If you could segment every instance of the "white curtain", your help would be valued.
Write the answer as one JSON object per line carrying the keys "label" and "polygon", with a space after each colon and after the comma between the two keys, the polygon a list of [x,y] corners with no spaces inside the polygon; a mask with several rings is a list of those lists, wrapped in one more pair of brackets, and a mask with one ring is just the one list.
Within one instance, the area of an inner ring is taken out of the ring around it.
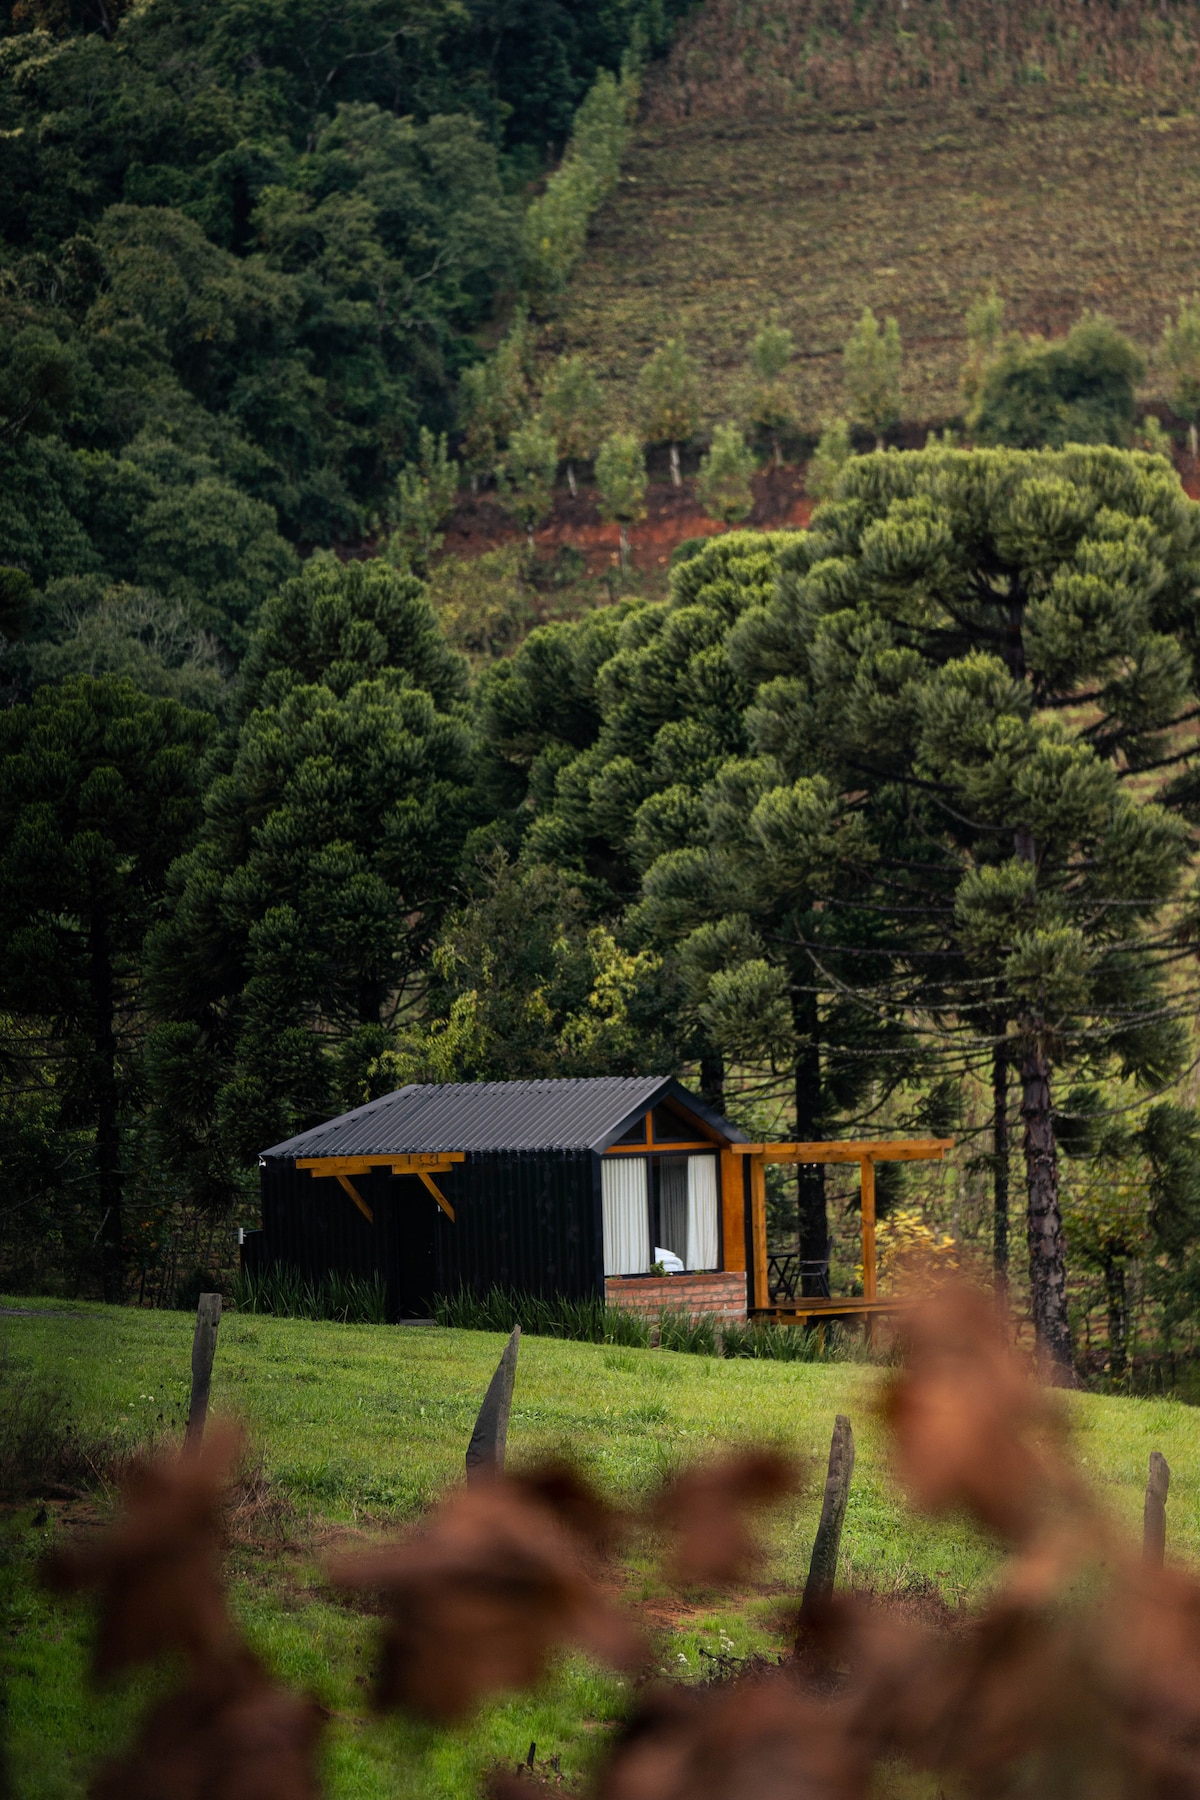
{"label": "white curtain", "polygon": [[688,1214],[686,1269],[699,1271],[716,1270],[719,1266],[718,1231],[717,1170],[716,1157],[709,1155],[696,1155],[688,1157]]}
{"label": "white curtain", "polygon": [[645,1157],[622,1155],[602,1158],[602,1203],[605,1275],[644,1274],[649,1268],[648,1163]]}

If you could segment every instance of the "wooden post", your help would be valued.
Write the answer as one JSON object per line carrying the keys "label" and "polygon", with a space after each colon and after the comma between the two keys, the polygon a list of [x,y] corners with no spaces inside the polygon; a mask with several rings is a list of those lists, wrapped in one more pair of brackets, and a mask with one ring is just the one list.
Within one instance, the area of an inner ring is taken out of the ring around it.
{"label": "wooden post", "polygon": [[1164,1561],[1166,1533],[1166,1505],[1170,1476],[1169,1465],[1160,1451],[1151,1451],[1149,1462],[1149,1473],[1145,1495],[1143,1525],[1143,1562],[1150,1566],[1161,1567]]}
{"label": "wooden post", "polygon": [[876,1209],[875,1168],[872,1159],[864,1158],[861,1162],[861,1217],[863,1284],[863,1299],[874,1300],[877,1296]]}
{"label": "wooden post", "polygon": [[836,1579],[839,1550],[855,1456],[854,1438],[849,1417],[837,1414],[831,1440],[822,1510],[813,1548],[801,1609],[801,1618],[832,1596]]}
{"label": "wooden post", "polygon": [[192,1350],[192,1385],[185,1441],[186,1445],[199,1447],[203,1437],[208,1407],[212,1371],[222,1307],[220,1293],[206,1293],[199,1296]]}
{"label": "wooden post", "polygon": [[521,1333],[518,1325],[513,1329],[488,1388],[467,1449],[465,1461],[468,1486],[492,1479],[504,1473],[507,1434]]}
{"label": "wooden post", "polygon": [[761,1156],[750,1156],[752,1245],[753,1255],[753,1292],[750,1305],[756,1309],[770,1305],[768,1269],[766,1214],[765,1163]]}

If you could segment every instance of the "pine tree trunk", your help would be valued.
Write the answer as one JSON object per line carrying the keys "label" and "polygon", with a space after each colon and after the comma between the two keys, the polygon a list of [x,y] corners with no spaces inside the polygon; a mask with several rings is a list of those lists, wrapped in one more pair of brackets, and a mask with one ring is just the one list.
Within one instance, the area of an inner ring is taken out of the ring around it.
{"label": "pine tree trunk", "polygon": [[568,460],[566,466],[566,472],[569,491],[573,497],[577,495],[577,487],[575,475],[572,462]]}
{"label": "pine tree trunk", "polygon": [[[809,1297],[828,1294],[829,1237],[824,1164],[801,1164],[797,1166],[797,1207],[799,1250],[802,1266],[801,1293]],[[802,992],[793,996],[793,1021],[799,1043],[795,1070],[796,1141],[815,1142],[823,1138],[821,1074],[819,1042],[819,1020],[815,993]]]}
{"label": "pine tree trunk", "polygon": [[1065,1259],[1058,1188],[1057,1151],[1053,1132],[1050,1069],[1043,1042],[1044,1021],[1038,1019],[1025,1020],[1026,1047],[1021,1058],[1022,1108],[1028,1203],[1027,1216],[1031,1298],[1039,1363],[1045,1376],[1060,1386],[1075,1386],[1075,1379],[1067,1304]]}
{"label": "pine tree trunk", "polygon": [[677,489],[682,486],[679,449],[678,445],[672,441],[669,447],[671,475],[673,484]]}
{"label": "pine tree trunk", "polygon": [[1188,438],[1190,454],[1194,464],[1200,452],[1200,436],[1198,432],[1196,423],[1192,422],[1188,429]]}
{"label": "pine tree trunk", "polygon": [[96,1121],[95,1158],[100,1219],[97,1236],[101,1247],[101,1274],[103,1299],[117,1305],[123,1298],[123,1251],[122,1176],[120,1161],[119,1099],[112,961],[107,914],[98,902],[93,908],[89,933],[89,976],[93,1021],[93,1088]]}
{"label": "pine tree trunk", "polygon": [[1006,1043],[997,1043],[993,1050],[992,1089],[993,1101],[993,1253],[994,1283],[998,1299],[1006,1302],[1008,1289],[1009,1233],[1009,1141],[1008,1118],[1008,1055]]}
{"label": "pine tree trunk", "polygon": [[629,559],[629,543],[626,523],[620,520],[619,525],[620,564],[622,575],[627,574]]}
{"label": "pine tree trunk", "polygon": [[1127,1365],[1128,1341],[1128,1300],[1125,1261],[1123,1257],[1109,1253],[1105,1255],[1103,1263],[1107,1305],[1109,1350],[1108,1366],[1110,1375],[1118,1377],[1125,1375]]}
{"label": "pine tree trunk", "polygon": [[702,1053],[700,1062],[699,1081],[701,1096],[717,1113],[725,1113],[725,1067],[723,1058],[715,1050],[709,1049]]}

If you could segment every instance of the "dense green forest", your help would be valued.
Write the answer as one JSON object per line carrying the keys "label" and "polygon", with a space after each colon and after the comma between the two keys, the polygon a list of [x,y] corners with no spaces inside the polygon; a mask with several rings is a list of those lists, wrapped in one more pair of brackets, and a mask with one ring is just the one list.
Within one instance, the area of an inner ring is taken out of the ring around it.
{"label": "dense green forest", "polygon": [[[685,7],[623,0],[582,10],[548,0],[181,7],[16,0],[0,28],[0,1251],[6,1284],[171,1304],[233,1266],[236,1227],[255,1224],[261,1147],[406,1081],[677,1071],[752,1130],[806,1137],[922,1131],[957,1137],[949,1183],[913,1172],[881,1178],[882,1245],[915,1235],[991,1270],[1029,1309],[1045,1355],[1115,1380],[1190,1357],[1200,1273],[1200,1121],[1195,1110],[1194,853],[1200,507],[1181,488],[1169,433],[1137,400],[1147,358],[1109,322],[1091,314],[1051,340],[1007,331],[996,293],[980,294],[963,323],[955,430],[902,453],[904,344],[893,316],[840,320],[843,417],[809,418],[797,401],[794,333],[765,317],[743,347],[737,414],[711,430],[694,489],[720,535],[678,544],[652,598],[628,546],[647,509],[647,445],[674,493],[702,445],[707,378],[682,336],[663,334],[620,417],[562,331],[590,220],[615,186],[634,106]],[[558,500],[582,507],[578,478],[611,534],[610,602],[538,627],[502,594],[550,580],[534,532]],[[774,1241],[854,1282],[853,1197],[816,1167],[770,1192]],[[1200,411],[1200,308],[1182,299],[1156,353],[1178,440]],[[800,445],[819,507],[808,529],[741,531],[760,481]],[[526,540],[474,560],[442,554],[443,528],[471,482]]]}

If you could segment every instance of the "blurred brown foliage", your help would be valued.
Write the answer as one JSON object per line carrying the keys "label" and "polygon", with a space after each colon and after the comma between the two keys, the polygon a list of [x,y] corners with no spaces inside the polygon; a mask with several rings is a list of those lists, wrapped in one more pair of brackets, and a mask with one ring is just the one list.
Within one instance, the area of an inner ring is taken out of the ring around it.
{"label": "blurred brown foliage", "polygon": [[[990,1600],[975,1617],[921,1619],[838,1593],[805,1626],[822,1654],[697,1689],[664,1682],[641,1688],[631,1717],[593,1775],[590,1800],[864,1800],[899,1777],[956,1797],[1035,1800],[1200,1800],[1200,1583],[1180,1569],[1145,1566],[1070,1466],[1063,1413],[1009,1348],[1006,1324],[983,1296],[963,1286],[934,1295],[912,1323],[905,1361],[881,1399],[898,1474],[917,1506],[934,1514],[956,1509],[996,1536],[1006,1555]],[[378,1705],[410,1709],[440,1722],[460,1719],[487,1696],[537,1681],[560,1646],[579,1645],[620,1668],[637,1668],[644,1650],[634,1626],[605,1591],[598,1559],[635,1525],[671,1531],[670,1565],[679,1580],[738,1581],[755,1557],[747,1515],[796,1491],[798,1466],[774,1451],[742,1451],[681,1474],[637,1518],[611,1510],[578,1475],[559,1463],[451,1495],[412,1537],[343,1559],[331,1573],[339,1587],[378,1590],[385,1613]],[[168,1647],[184,1650],[191,1670],[184,1689],[150,1711],[132,1752],[97,1778],[95,1800],[314,1800],[318,1707],[279,1688],[229,1631],[217,1560],[220,1495],[236,1454],[236,1438],[221,1431],[202,1455],[157,1459],[128,1479],[125,1515],[97,1545],[56,1562],[54,1579],[101,1590],[97,1669],[119,1669]],[[537,1794],[532,1772],[496,1776],[493,1800]]]}
{"label": "blurred brown foliage", "polygon": [[329,1571],[336,1586],[380,1591],[387,1614],[376,1700],[380,1708],[401,1707],[441,1722],[457,1721],[493,1692],[536,1683],[556,1648],[569,1644],[584,1648],[617,1667],[633,1668],[642,1658],[643,1646],[632,1624],[603,1594],[588,1566],[606,1512],[582,1483],[558,1470],[552,1478],[499,1481],[458,1493],[444,1504],[425,1528],[404,1542],[340,1559]]}
{"label": "blurred brown foliage", "polygon": [[151,1709],[131,1753],[101,1771],[91,1789],[92,1800],[318,1800],[313,1755],[322,1725],[320,1710],[313,1699],[277,1687],[248,1651],[201,1668],[187,1687]]}
{"label": "blurred brown foliage", "polygon": [[139,1458],[130,1465],[120,1483],[123,1512],[116,1524],[95,1541],[60,1552],[47,1560],[43,1572],[47,1584],[60,1589],[99,1588],[100,1608],[93,1671],[99,1679],[174,1650],[182,1651],[196,1668],[225,1653],[235,1639],[227,1608],[221,1566],[221,1513],[223,1498],[241,1447],[241,1434],[229,1425],[215,1425],[197,1449],[174,1455]]}
{"label": "blurred brown foliage", "polygon": [[800,1487],[800,1464],[778,1452],[767,1449],[738,1452],[683,1472],[666,1486],[653,1505],[651,1519],[671,1529],[675,1535],[667,1570],[674,1580],[687,1583],[732,1583],[745,1578],[759,1561],[759,1547],[749,1527],[747,1514],[778,1503]]}

